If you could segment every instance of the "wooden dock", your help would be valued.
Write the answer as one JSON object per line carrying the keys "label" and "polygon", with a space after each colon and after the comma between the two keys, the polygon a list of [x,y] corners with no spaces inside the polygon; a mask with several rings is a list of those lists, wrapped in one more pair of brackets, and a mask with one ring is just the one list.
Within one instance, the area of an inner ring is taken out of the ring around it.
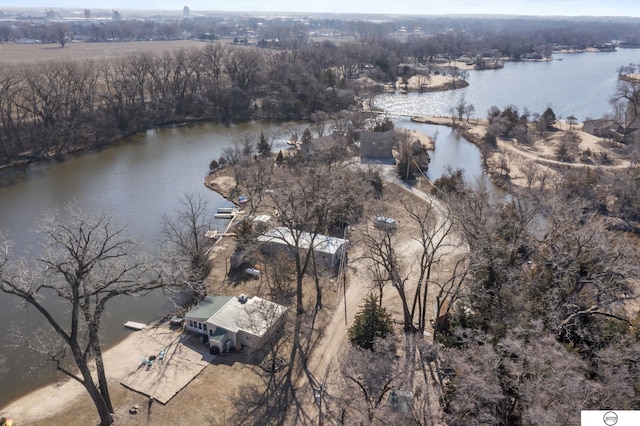
{"label": "wooden dock", "polygon": [[123,325],[127,328],[137,331],[139,331],[145,328],[148,325],[141,323],[132,321],[128,321]]}
{"label": "wooden dock", "polygon": [[214,214],[214,218],[219,219],[232,219],[238,214],[240,210],[236,207],[224,207],[222,208],[218,208],[217,212],[218,213]]}

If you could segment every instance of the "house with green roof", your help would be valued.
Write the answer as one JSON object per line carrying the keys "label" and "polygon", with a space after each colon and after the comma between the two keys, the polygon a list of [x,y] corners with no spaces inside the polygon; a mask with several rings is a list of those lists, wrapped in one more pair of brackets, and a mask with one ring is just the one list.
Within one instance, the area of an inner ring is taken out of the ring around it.
{"label": "house with green roof", "polygon": [[256,296],[252,297],[241,295],[237,297],[229,296],[208,296],[200,303],[185,315],[186,325],[187,330],[207,337],[211,353],[225,353],[234,348],[239,348],[244,346],[257,348],[263,345],[268,337],[284,323],[284,314],[288,308],[281,305],[263,299]]}

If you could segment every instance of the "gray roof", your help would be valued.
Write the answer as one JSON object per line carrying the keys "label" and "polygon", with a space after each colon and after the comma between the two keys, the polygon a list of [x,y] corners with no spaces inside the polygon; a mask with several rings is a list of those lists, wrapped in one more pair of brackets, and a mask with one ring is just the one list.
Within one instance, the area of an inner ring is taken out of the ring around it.
{"label": "gray roof", "polygon": [[314,239],[312,233],[304,231],[293,231],[299,234],[294,236],[288,227],[276,227],[263,234],[258,237],[258,241],[262,242],[273,243],[290,246],[295,246],[297,241],[298,248],[307,249],[311,246],[313,238],[313,242],[314,250],[321,253],[335,254],[348,240],[335,237],[327,236],[320,234],[316,234]]}
{"label": "gray roof", "polygon": [[279,319],[283,315],[287,308],[281,305],[254,296],[246,299],[243,303],[237,297],[227,303],[215,314],[208,319],[207,323],[217,327],[216,331],[222,328],[235,333],[242,331],[255,336],[262,337]]}
{"label": "gray roof", "polygon": [[217,312],[233,298],[233,296],[207,296],[195,307],[188,312],[184,317],[193,318],[203,318],[207,319],[214,315]]}
{"label": "gray roof", "polygon": [[395,132],[394,130],[390,130],[383,132],[360,132],[360,139],[361,143],[393,143],[395,139],[393,139]]}

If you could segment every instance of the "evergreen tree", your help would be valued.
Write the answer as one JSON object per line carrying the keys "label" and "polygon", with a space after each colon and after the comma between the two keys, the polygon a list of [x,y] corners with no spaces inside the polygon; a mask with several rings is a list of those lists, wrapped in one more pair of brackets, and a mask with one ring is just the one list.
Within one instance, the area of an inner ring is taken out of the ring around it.
{"label": "evergreen tree", "polygon": [[302,134],[301,142],[303,143],[307,143],[311,141],[313,137],[310,130],[307,127]]}
{"label": "evergreen tree", "polygon": [[546,129],[551,129],[554,125],[556,122],[556,116],[552,109],[549,106],[544,112],[541,117],[541,121],[542,121]]}
{"label": "evergreen tree", "polygon": [[264,157],[269,157],[271,153],[271,148],[272,148],[271,144],[267,141],[267,139],[264,134],[265,133],[261,131],[259,141],[257,145],[257,150],[259,154],[260,155]]}
{"label": "evergreen tree", "polygon": [[349,340],[351,344],[366,349],[372,350],[375,342],[376,338],[383,338],[392,333],[392,323],[391,318],[384,307],[378,305],[378,299],[373,295],[369,295],[365,301],[363,308],[356,316],[353,324],[349,330]]}

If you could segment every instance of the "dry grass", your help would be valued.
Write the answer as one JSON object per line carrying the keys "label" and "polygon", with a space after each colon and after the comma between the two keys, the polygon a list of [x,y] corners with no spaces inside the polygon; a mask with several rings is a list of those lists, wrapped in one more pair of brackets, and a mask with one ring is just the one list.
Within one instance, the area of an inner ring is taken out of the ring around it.
{"label": "dry grass", "polygon": [[63,49],[57,44],[0,44],[0,65],[15,65],[35,63],[50,61],[79,61],[108,59],[140,52],[159,54],[178,49],[185,49],[200,48],[207,43],[191,40],[176,40],[174,41],[151,41],[117,42],[81,43],[67,43]]}

